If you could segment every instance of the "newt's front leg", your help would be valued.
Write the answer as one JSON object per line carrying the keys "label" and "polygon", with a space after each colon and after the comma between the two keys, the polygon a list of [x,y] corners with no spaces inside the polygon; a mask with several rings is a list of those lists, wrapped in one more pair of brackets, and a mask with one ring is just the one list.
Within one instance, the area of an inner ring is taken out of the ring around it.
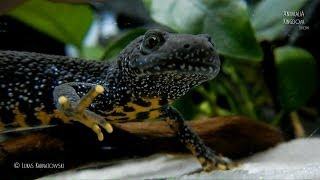
{"label": "newt's front leg", "polygon": [[[55,115],[59,118],[67,122],[71,120],[79,122],[83,124],[93,130],[97,135],[99,140],[102,141],[104,138],[103,134],[100,128],[100,126],[110,133],[112,132],[112,127],[104,118],[97,114],[93,112],[86,109],[98,95],[103,93],[104,89],[103,86],[87,83],[78,83],[74,82],[72,83],[67,83],[57,86],[54,90],[53,94],[55,103],[58,109],[56,110]],[[80,93],[87,92],[85,95],[80,98],[76,89],[81,89]]]}
{"label": "newt's front leg", "polygon": [[192,131],[186,123],[181,115],[177,110],[170,106],[168,106],[162,109],[162,117],[169,125],[175,132],[180,141],[195,155],[205,171],[211,171],[214,169],[228,170],[233,166],[230,159],[216,155],[214,151],[205,145],[196,133]]}

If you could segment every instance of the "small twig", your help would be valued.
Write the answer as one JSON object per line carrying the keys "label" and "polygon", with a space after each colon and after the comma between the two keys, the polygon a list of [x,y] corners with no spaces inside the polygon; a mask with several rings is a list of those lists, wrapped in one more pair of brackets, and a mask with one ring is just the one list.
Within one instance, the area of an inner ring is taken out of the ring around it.
{"label": "small twig", "polygon": [[299,138],[301,137],[305,137],[305,132],[300,120],[298,113],[295,111],[293,112],[291,112],[290,115],[290,120],[293,127],[294,132],[295,136],[295,137]]}

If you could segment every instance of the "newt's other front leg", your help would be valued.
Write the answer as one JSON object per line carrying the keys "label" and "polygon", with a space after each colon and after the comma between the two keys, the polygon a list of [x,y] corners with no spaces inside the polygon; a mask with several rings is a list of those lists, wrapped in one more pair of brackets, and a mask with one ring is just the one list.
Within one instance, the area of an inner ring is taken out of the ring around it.
{"label": "newt's other front leg", "polygon": [[175,132],[180,141],[195,155],[205,171],[211,171],[214,169],[228,170],[229,169],[233,166],[230,159],[216,155],[214,151],[205,145],[196,133],[192,131],[186,123],[181,115],[177,110],[170,106],[168,106],[163,109],[162,114],[162,118],[164,118],[169,125]]}
{"label": "newt's other front leg", "polygon": [[[57,86],[54,90],[53,94],[55,103],[58,108],[55,113],[56,117],[68,122],[71,120],[79,122],[83,124],[93,130],[97,135],[99,140],[102,141],[104,138],[103,134],[99,126],[103,127],[107,132],[111,133],[113,129],[111,125],[101,116],[93,112],[86,109],[98,95],[103,93],[104,89],[103,86],[86,83],[77,83],[67,83]],[[76,90],[77,89],[82,91],[87,90],[87,94],[80,98]]]}

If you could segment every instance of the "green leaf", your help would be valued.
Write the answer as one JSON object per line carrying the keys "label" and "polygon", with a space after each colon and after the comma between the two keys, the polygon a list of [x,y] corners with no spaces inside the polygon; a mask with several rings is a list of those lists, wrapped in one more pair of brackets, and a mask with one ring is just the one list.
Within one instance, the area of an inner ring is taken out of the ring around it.
{"label": "green leaf", "polygon": [[93,13],[88,6],[84,5],[78,5],[62,3],[56,3],[48,1],[40,0],[29,0],[22,5],[11,11],[7,14],[27,24],[36,29],[53,37],[62,42],[66,43],[70,43],[75,45],[79,48],[81,47],[82,41],[88,30],[91,24],[93,17]]}
{"label": "green leaf", "polygon": [[178,32],[197,34],[200,33],[207,33],[211,35],[217,47],[218,52],[224,55],[240,59],[259,61],[262,59],[262,52],[255,38],[253,29],[250,23],[246,5],[243,0],[187,0],[189,1],[181,0],[144,0],[145,5],[149,10],[153,19],[158,22],[171,28]]}
{"label": "green leaf", "polygon": [[287,0],[289,1],[281,0],[265,0],[258,4],[258,5],[255,9],[252,16],[252,23],[257,33],[257,36],[260,41],[264,40],[268,40],[271,41],[278,37],[285,28],[284,20],[282,19],[290,19],[295,17],[285,16],[284,15],[284,11],[296,12],[300,10],[304,4],[305,4],[306,0]]}
{"label": "green leaf", "polygon": [[98,46],[93,46],[95,47],[82,47],[81,49],[80,58],[82,58],[88,60],[97,60],[101,59],[102,55],[103,57],[104,49],[102,47]]}
{"label": "green leaf", "polygon": [[118,55],[120,52],[122,50],[133,40],[139,36],[144,34],[146,31],[146,29],[144,28],[137,28],[128,32],[124,35],[118,39],[108,44],[108,45],[105,49],[104,54],[102,57],[103,60],[108,59],[110,59]]}
{"label": "green leaf", "polygon": [[210,116],[211,115],[213,110],[212,111],[212,107],[208,101],[203,101],[199,106],[199,111],[200,111],[208,116]]}
{"label": "green leaf", "polygon": [[280,103],[285,110],[293,110],[299,107],[305,103],[310,97],[314,91],[316,87],[316,62],[312,55],[308,52],[303,49],[295,47],[286,46],[275,49],[275,62],[277,70],[277,86]]}

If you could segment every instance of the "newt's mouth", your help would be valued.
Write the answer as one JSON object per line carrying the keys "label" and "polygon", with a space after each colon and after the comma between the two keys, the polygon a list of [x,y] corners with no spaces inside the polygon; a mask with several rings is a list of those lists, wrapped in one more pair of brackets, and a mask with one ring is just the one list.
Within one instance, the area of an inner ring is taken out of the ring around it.
{"label": "newt's mouth", "polygon": [[220,61],[218,57],[216,56],[217,57],[212,57],[209,59],[205,61],[204,60],[200,61],[189,61],[182,62],[182,61],[174,63],[168,63],[161,65],[157,65],[144,70],[143,72],[148,75],[159,74],[163,74],[170,73],[170,74],[174,73],[178,75],[184,75],[182,74],[189,75],[199,75],[207,77],[209,79],[214,78],[218,73],[220,69]]}

